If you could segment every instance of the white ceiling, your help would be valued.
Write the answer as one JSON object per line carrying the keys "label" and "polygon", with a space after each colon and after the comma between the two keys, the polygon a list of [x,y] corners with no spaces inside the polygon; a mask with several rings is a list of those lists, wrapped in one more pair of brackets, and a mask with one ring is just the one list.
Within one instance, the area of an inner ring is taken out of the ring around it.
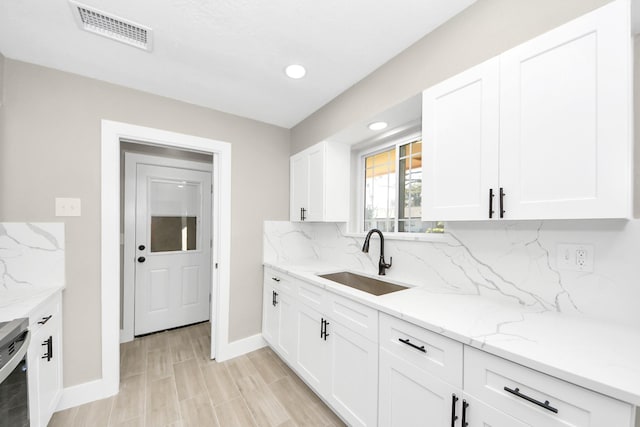
{"label": "white ceiling", "polygon": [[[296,124],[432,30],[476,0],[109,0],[86,0],[81,3],[149,27],[153,30],[153,50],[148,52],[78,29],[67,0],[0,0],[0,51],[6,57],[74,73],[289,128]],[[307,76],[299,80],[288,79],[282,70],[291,63],[299,63],[307,67]]]}

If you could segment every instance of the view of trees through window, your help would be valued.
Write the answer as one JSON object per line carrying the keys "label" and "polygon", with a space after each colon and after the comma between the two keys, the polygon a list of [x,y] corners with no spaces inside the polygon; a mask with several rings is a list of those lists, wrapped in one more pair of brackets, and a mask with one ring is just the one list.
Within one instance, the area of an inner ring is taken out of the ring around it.
{"label": "view of trees through window", "polygon": [[381,151],[364,156],[365,179],[364,198],[364,230],[377,228],[385,232],[441,232],[442,223],[423,222],[421,218],[422,194],[422,143],[419,139],[408,143],[404,143],[393,146]]}

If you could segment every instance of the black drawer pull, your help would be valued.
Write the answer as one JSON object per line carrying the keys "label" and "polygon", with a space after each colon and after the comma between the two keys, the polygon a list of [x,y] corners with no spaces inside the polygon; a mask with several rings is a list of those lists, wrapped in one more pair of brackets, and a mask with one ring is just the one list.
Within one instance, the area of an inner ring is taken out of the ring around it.
{"label": "black drawer pull", "polygon": [[282,280],[276,277],[272,277],[273,282],[274,281],[279,282]]}
{"label": "black drawer pull", "polygon": [[272,303],[274,307],[278,304],[278,299],[277,301],[278,293],[274,291],[272,291]]}
{"label": "black drawer pull", "polygon": [[530,402],[552,412],[558,414],[558,409],[551,406],[549,401],[541,402],[524,394],[520,393],[519,388],[511,389],[505,386],[504,390],[514,395]]}
{"label": "black drawer pull", "polygon": [[494,211],[493,206],[493,199],[494,197],[493,190],[491,187],[489,190],[489,217],[490,219],[493,218]]}
{"label": "black drawer pull", "polygon": [[455,427],[455,422],[458,418],[458,416],[456,414],[456,402],[460,399],[454,394],[452,394],[452,400],[451,427]]}
{"label": "black drawer pull", "polygon": [[469,408],[469,403],[467,403],[467,401],[463,399],[462,408],[462,412],[461,427],[466,427],[468,426],[468,422],[466,420],[466,413],[468,406]]}
{"label": "black drawer pull", "polygon": [[52,317],[52,315],[48,315],[50,316],[42,317],[40,321],[37,322],[38,324],[43,325],[47,323]]}
{"label": "black drawer pull", "polygon": [[499,189],[499,205],[500,213],[499,217],[504,219],[504,215],[506,211],[504,209],[504,197],[506,194],[501,186]]}
{"label": "black drawer pull", "polygon": [[42,346],[46,346],[47,350],[47,351],[41,358],[46,360],[50,362],[53,357],[53,339],[51,335],[47,340],[42,343]]}
{"label": "black drawer pull", "polygon": [[426,353],[426,349],[425,349],[424,345],[419,347],[416,345],[412,343],[411,343],[409,339],[404,340],[406,339],[399,338],[399,341],[416,349],[422,352]]}

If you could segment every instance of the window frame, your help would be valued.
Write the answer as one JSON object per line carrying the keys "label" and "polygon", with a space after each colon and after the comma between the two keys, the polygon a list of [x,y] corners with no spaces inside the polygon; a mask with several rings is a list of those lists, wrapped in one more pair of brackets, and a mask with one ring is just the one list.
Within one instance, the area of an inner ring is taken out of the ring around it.
{"label": "window frame", "polygon": [[[357,202],[355,207],[357,211],[353,229],[355,234],[365,233],[364,229],[365,217],[364,219],[365,203],[365,158],[389,150],[394,147],[396,151],[395,163],[396,176],[399,176],[400,158],[400,147],[422,139],[422,133],[419,131],[414,131],[397,137],[392,137],[381,143],[370,145],[354,152],[354,157],[357,162],[356,171],[357,175],[355,181],[355,193]],[[394,232],[385,232],[385,236],[388,234],[392,236],[420,236],[434,234],[426,232],[402,232],[398,231],[400,207],[399,204],[399,192],[398,181],[395,188],[396,194],[394,228]]]}

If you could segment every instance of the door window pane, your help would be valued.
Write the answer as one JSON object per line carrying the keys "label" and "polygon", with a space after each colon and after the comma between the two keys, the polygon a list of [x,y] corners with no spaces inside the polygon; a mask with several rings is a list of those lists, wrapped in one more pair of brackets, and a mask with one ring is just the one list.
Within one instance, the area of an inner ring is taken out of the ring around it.
{"label": "door window pane", "polygon": [[150,248],[151,252],[183,251],[192,250],[196,250],[197,217],[173,217],[151,216],[151,233]]}
{"label": "door window pane", "polygon": [[192,182],[169,180],[151,179],[150,184],[149,206],[150,230],[150,252],[186,251],[198,249],[198,224],[201,211],[201,184]]}

